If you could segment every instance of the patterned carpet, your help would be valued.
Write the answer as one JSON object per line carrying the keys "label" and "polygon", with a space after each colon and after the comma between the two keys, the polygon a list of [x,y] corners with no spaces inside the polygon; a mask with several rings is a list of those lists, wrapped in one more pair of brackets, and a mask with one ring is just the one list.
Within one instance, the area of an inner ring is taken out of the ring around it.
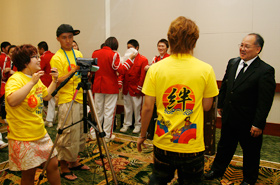
{"label": "patterned carpet", "polygon": [[[151,141],[147,141],[147,148],[145,148],[141,154],[138,153],[136,147],[136,137],[120,134],[116,134],[116,139],[107,144],[117,178],[119,184],[147,184],[153,167],[152,161],[152,146]],[[87,149],[82,153],[80,155],[82,162],[87,164],[92,169],[89,171],[74,171],[78,178],[76,181],[68,181],[62,178],[62,184],[66,185],[75,184],[83,185],[96,184],[101,185],[106,184],[102,165],[99,154],[98,147],[95,141],[89,141],[87,144]],[[204,181],[206,185],[222,184],[226,185],[227,184],[238,185],[242,180],[242,159],[236,157],[231,163],[223,178],[210,181]],[[275,185],[280,185],[280,164],[262,163],[265,167],[260,168],[259,173],[260,173],[258,183],[260,185],[266,185],[270,184]],[[8,170],[0,172],[0,184],[8,185],[15,184],[20,184],[20,172],[12,172]],[[205,158],[205,171],[209,170],[213,161],[213,157],[207,156]],[[106,162],[105,167],[108,170],[107,175],[109,180],[109,184],[114,184],[112,178],[110,169],[108,164]],[[1,169],[6,168],[8,164],[4,163],[0,166]],[[48,184],[45,177],[41,183],[42,184]],[[176,177],[170,184],[177,184]],[[41,169],[38,170],[36,179],[40,175]],[[105,155],[105,151],[101,152]]]}

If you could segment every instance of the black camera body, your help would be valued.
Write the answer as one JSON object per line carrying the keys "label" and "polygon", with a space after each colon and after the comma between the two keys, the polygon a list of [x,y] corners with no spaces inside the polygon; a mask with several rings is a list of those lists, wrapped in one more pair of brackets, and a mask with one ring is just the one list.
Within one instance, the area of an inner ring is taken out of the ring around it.
{"label": "black camera body", "polygon": [[77,58],[77,65],[81,67],[91,67],[93,65],[97,65],[97,58]]}
{"label": "black camera body", "polygon": [[100,68],[97,65],[97,58],[77,58],[77,65],[80,66],[80,70],[78,71],[83,72],[95,72]]}

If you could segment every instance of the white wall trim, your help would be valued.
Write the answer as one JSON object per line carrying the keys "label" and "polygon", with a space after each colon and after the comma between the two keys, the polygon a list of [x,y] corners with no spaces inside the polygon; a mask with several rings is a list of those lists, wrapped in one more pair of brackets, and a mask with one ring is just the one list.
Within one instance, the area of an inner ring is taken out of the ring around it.
{"label": "white wall trim", "polygon": [[105,38],[106,36],[105,40],[106,39],[111,36],[110,31],[110,0],[105,0]]}

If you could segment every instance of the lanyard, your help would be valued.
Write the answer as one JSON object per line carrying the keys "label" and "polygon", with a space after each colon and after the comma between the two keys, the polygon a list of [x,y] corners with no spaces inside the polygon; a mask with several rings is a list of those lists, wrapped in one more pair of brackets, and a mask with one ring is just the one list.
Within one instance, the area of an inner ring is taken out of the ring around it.
{"label": "lanyard", "polygon": [[[69,64],[70,69],[72,69],[71,66],[71,64],[68,56],[64,49],[60,48],[63,50]],[[72,53],[73,51],[74,59],[77,66],[75,53],[72,47]]]}
{"label": "lanyard", "polygon": [[[71,68],[72,70],[71,65],[69,58],[67,54],[63,48],[60,48],[63,50],[69,64],[70,70]],[[73,53],[76,66],[77,66],[76,58],[75,53],[72,47],[72,51]],[[77,76],[79,75],[79,71],[77,74],[74,75]]]}

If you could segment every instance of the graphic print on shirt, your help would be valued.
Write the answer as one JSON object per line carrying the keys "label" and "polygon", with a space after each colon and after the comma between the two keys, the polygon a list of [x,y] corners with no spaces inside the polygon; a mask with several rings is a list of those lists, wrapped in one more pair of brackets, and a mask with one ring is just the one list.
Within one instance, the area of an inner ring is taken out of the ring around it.
{"label": "graphic print on shirt", "polygon": [[70,70],[76,67],[76,65],[74,64],[69,64],[72,66],[68,66],[68,72],[72,71]]}
{"label": "graphic print on shirt", "polygon": [[[190,121],[190,116],[193,112],[193,110],[195,103],[195,97],[194,93],[188,86],[180,84],[175,84],[177,85],[170,86],[164,93],[162,99],[163,104],[165,108],[165,109],[164,113],[170,115],[176,115],[181,116],[179,115],[185,116],[184,122],[185,123],[179,124],[184,126],[177,128],[176,128],[170,131],[172,138],[170,141],[174,143],[186,143],[186,144],[192,139],[196,139],[197,124]],[[157,120],[157,124],[156,133],[159,137],[168,132],[171,126],[170,122],[165,120],[162,118]]]}
{"label": "graphic print on shirt", "polygon": [[188,144],[188,142],[192,139],[196,139],[197,124],[191,123],[190,121],[190,117],[187,117],[185,120],[184,126],[182,128],[178,129],[178,128],[171,131],[171,135],[174,137],[171,140],[171,142],[176,143],[184,143]]}
{"label": "graphic print on shirt", "polygon": [[37,87],[35,91],[35,94],[33,94],[29,97],[27,101],[28,105],[27,110],[31,112],[32,112],[36,111],[36,114],[40,114],[42,113],[43,105],[42,88],[43,87]]}

